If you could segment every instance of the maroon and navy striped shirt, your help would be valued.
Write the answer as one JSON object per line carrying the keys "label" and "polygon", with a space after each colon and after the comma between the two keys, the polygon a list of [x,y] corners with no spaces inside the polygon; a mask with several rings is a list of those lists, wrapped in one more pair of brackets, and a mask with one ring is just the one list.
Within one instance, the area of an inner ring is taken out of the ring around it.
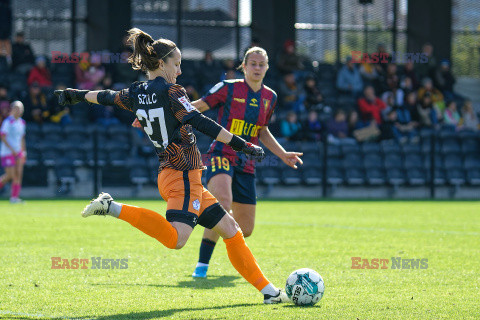
{"label": "maroon and navy striped shirt", "polygon": [[[263,127],[268,125],[275,108],[277,100],[277,95],[274,90],[264,85],[256,93],[251,89],[243,78],[238,80],[226,80],[219,83],[212,88],[202,99],[211,109],[218,108],[218,115],[217,122],[226,129],[231,132],[254,144],[258,145],[258,136],[259,132]],[[208,153],[220,155],[229,158],[235,169],[247,173],[253,174],[255,171],[255,164],[254,160],[246,160],[241,154],[236,152],[229,146],[215,140],[210,147]]]}

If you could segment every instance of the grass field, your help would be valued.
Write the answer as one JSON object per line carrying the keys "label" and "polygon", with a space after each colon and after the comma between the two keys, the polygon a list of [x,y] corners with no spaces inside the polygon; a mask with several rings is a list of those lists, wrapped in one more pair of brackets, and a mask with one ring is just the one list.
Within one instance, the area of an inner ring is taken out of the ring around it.
{"label": "grass field", "polygon": [[[263,297],[239,275],[230,264],[223,243],[216,247],[208,280],[193,280],[190,276],[197,259],[198,248],[203,229],[198,226],[186,246],[178,251],[166,249],[159,243],[122,221],[109,217],[81,218],[80,213],[87,201],[29,201],[24,205],[12,205],[2,200],[0,207],[0,319],[163,319],[466,319],[480,319],[479,285],[480,204],[471,202],[259,202],[255,232],[247,241],[264,273],[275,285],[283,287],[290,272],[303,267],[315,269],[324,277],[326,289],[323,299],[314,307],[297,307],[292,304],[267,306],[262,304]],[[87,269],[52,269],[52,257],[87,259],[98,257],[105,259],[128,259],[128,269],[91,269],[91,260]],[[389,259],[388,269],[352,269],[352,257]],[[428,259],[428,269],[392,269],[391,257],[406,259]],[[128,201],[164,214],[165,204],[161,201]]]}

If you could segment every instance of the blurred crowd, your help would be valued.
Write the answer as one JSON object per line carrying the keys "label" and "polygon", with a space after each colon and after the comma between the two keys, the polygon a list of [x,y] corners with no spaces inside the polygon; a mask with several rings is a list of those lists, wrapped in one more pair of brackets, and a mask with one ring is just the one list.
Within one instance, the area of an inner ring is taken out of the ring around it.
{"label": "blurred crowd", "polygon": [[[265,79],[265,84],[273,88],[278,94],[277,106],[269,127],[273,134],[282,140],[297,141],[318,141],[324,138],[333,143],[388,139],[394,139],[402,143],[418,141],[418,133],[421,128],[449,127],[453,130],[479,130],[479,120],[471,101],[454,91],[455,77],[452,73],[450,60],[435,60],[432,44],[425,43],[422,54],[428,57],[427,63],[408,62],[401,65],[394,63],[389,59],[387,63],[355,63],[349,56],[343,66],[320,65],[298,54],[293,40],[285,41],[280,54],[270,57],[270,68]],[[110,107],[84,105],[71,108],[60,106],[53,95],[53,90],[69,87],[92,90],[109,89],[119,90],[138,80],[145,80],[145,76],[135,71],[126,63],[105,63],[103,54],[89,54],[88,58],[77,63],[52,63],[51,57],[44,57],[35,54],[22,32],[17,32],[11,45],[0,48],[0,121],[9,115],[9,101],[19,99],[25,104],[25,121],[39,123],[52,122],[61,124],[95,122],[105,126],[121,123],[130,124],[132,115]],[[183,60],[182,65],[183,74],[177,81],[185,87],[191,100],[197,100],[220,80],[241,78],[242,74],[236,69],[239,62],[232,59],[216,60],[212,52],[207,51],[201,61]],[[127,56],[131,49],[124,43],[116,52]],[[384,45],[378,45],[378,52],[387,53]]]}

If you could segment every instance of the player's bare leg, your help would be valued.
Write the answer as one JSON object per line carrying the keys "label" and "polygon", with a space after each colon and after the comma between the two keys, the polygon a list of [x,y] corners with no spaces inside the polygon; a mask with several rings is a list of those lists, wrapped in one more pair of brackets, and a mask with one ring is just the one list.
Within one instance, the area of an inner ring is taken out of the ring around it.
{"label": "player's bare leg", "polygon": [[[230,175],[221,173],[214,176],[209,180],[207,188],[228,213],[231,209],[233,196],[231,187],[232,185],[232,178]],[[205,278],[208,270],[208,264],[212,255],[215,246],[219,238],[218,233],[205,227],[200,249],[199,260],[192,275],[194,277],[201,278]]]}
{"label": "player's bare leg", "polygon": [[6,167],[4,168],[5,172],[1,177],[0,175],[0,189],[1,189],[9,182],[13,179],[14,173],[14,167]]}
{"label": "player's bare leg", "polygon": [[268,304],[285,302],[289,300],[286,294],[271,284],[263,274],[252,253],[245,242],[243,235],[237,224],[232,216],[225,214],[223,217],[212,230],[216,232],[224,239],[229,259],[236,270],[251,284],[264,295],[264,303]]}
{"label": "player's bare leg", "polygon": [[23,158],[21,159],[17,159],[15,166],[11,168],[13,168],[12,189],[10,201],[13,203],[21,203],[24,201],[19,198],[19,196],[21,189],[21,185],[23,177],[24,160]]}
{"label": "player's bare leg", "polygon": [[243,233],[245,238],[250,236],[253,232],[255,224],[256,205],[252,204],[247,204],[235,202],[232,202],[232,210],[233,216],[235,220],[239,225]]}

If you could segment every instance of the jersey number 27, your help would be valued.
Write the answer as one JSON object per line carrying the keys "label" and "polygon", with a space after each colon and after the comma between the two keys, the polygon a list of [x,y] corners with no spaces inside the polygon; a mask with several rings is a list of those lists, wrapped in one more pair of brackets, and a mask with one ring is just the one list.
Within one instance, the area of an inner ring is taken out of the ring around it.
{"label": "jersey number 27", "polygon": [[143,127],[145,132],[148,136],[154,145],[158,148],[165,149],[168,145],[168,134],[165,121],[164,112],[163,108],[158,108],[154,109],[149,109],[147,116],[147,111],[143,109],[137,109],[136,115]]}

